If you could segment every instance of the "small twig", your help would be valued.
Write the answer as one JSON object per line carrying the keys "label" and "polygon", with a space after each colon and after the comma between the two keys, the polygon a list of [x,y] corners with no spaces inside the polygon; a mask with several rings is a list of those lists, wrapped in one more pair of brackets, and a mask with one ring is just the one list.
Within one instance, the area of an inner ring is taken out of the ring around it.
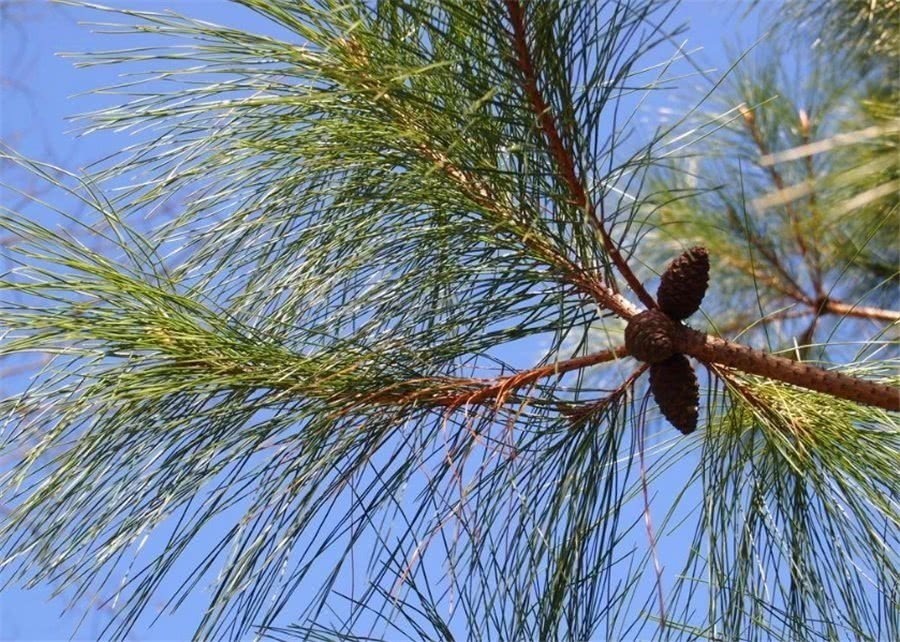
{"label": "small twig", "polygon": [[[766,282],[788,296],[798,301],[805,302],[810,301],[798,283],[787,271],[778,257],[749,227],[742,223],[733,207],[729,205],[725,210],[732,224],[737,228],[745,232],[750,243],[785,282],[782,283],[772,278]],[[757,274],[753,278],[760,278]]]}
{"label": "small twig", "polygon": [[895,323],[900,321],[900,312],[888,309],[850,304],[840,301],[828,299],[810,304],[805,303],[781,310],[760,318],[755,319],[745,316],[725,325],[715,327],[719,335],[726,336],[738,331],[742,333],[754,325],[763,324],[815,315],[834,315]]}
{"label": "small twig", "polygon": [[809,143],[786,150],[762,156],[758,161],[761,166],[767,166],[788,161],[792,161],[802,158],[829,151],[837,147],[856,144],[875,138],[900,132],[896,126],[886,125],[888,126],[875,125],[857,131],[837,134],[826,139]]}
{"label": "small twig", "polygon": [[803,318],[814,313],[805,306],[797,310],[794,304],[792,307],[779,310],[768,315],[757,318],[753,318],[746,316],[739,317],[727,324],[716,327],[717,333],[722,336],[727,336],[737,332],[739,336],[748,331],[758,324],[765,324],[792,319]]}
{"label": "small twig", "polygon": [[[601,308],[611,311],[626,320],[638,313],[639,309],[622,296],[608,287],[601,281],[586,274],[581,268],[547,244],[537,234],[522,239],[523,244],[549,265],[559,271],[564,279],[581,291],[591,296]],[[501,202],[487,185],[477,177],[453,164],[446,156],[424,145],[418,150],[425,158],[434,163],[462,190],[465,195],[482,208],[504,219],[513,219],[513,213],[501,211]]]}
{"label": "small twig", "polygon": [[629,391],[633,385],[649,368],[648,364],[642,363],[615,389],[606,396],[585,406],[572,406],[568,404],[560,404],[560,412],[568,417],[575,424],[580,423],[592,415],[604,409],[610,404],[615,402]]}
{"label": "small twig", "polygon": [[822,313],[832,314],[876,320],[892,322],[896,322],[900,321],[900,312],[892,310],[885,309],[867,306],[861,306],[830,299],[826,299],[824,303],[821,307]]}
{"label": "small twig", "polygon": [[821,315],[820,311],[816,311],[803,333],[801,335],[798,341],[798,352],[799,360],[805,360],[808,356]]}

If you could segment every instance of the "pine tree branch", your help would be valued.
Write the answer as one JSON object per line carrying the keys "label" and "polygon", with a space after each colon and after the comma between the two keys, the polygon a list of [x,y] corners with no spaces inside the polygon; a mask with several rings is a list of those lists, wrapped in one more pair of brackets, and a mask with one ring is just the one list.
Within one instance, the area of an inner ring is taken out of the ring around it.
{"label": "pine tree branch", "polygon": [[[592,278],[581,268],[534,234],[521,239],[522,243],[550,266],[556,269],[565,281],[592,297],[601,308],[611,311],[626,321],[639,312],[638,308],[620,294],[612,290],[597,278]],[[484,182],[472,174],[456,166],[442,154],[422,144],[419,149],[421,155],[437,165],[457,186],[469,199],[485,210],[493,213],[501,219],[514,220],[515,216],[513,212],[503,210],[501,201]]]}
{"label": "pine tree branch", "polygon": [[[794,361],[696,331],[684,326],[678,326],[673,349],[705,362],[731,367],[746,373],[759,375],[837,397],[900,412],[900,391],[893,387]],[[504,377],[495,379],[442,378],[402,382],[359,399],[356,404],[390,404],[419,402],[425,405],[454,409],[464,405],[485,404],[492,400],[500,406],[510,392],[549,376],[562,374],[628,356],[630,352],[623,346],[534,368]],[[630,385],[637,377],[632,375],[624,385]],[[409,391],[400,389],[411,385]]]}
{"label": "pine tree branch", "polygon": [[[520,238],[522,244],[538,258],[554,270],[566,281],[592,298],[601,308],[611,311],[627,321],[640,310],[612,288],[608,287],[598,279],[585,274],[585,270],[570,260],[538,235],[528,235]],[[499,197],[489,184],[473,173],[459,166],[445,153],[424,142],[416,145],[415,152],[422,158],[436,165],[453,183],[467,199],[499,220],[511,223],[523,223],[522,217],[508,207],[507,200]],[[415,116],[392,98],[383,83],[370,76],[366,67],[371,57],[357,40],[350,38],[340,41],[349,53],[347,62],[353,64],[355,76],[341,80],[350,85],[355,85],[367,92],[400,124],[409,130],[422,132]],[[604,241],[619,258],[623,261],[601,226]],[[551,127],[556,141],[561,145],[555,127]],[[571,164],[571,156],[564,154],[562,160]],[[584,191],[576,179],[575,183],[584,195]],[[574,168],[568,175],[574,178]],[[626,264],[625,269],[634,277]]]}
{"label": "pine tree branch", "polygon": [[894,387],[827,370],[774,355],[702,333],[680,325],[674,333],[673,346],[674,350],[694,357],[701,361],[731,367],[749,374],[759,375],[837,397],[900,412],[900,390]]}
{"label": "pine tree branch", "polygon": [[545,377],[556,376],[625,357],[629,355],[624,345],[620,347],[602,351],[525,370],[512,375],[491,379],[465,378],[446,378],[420,379],[400,382],[354,401],[354,405],[385,404],[406,404],[415,403],[428,406],[455,409],[465,405],[476,405],[492,403],[502,406],[511,392],[534,383]]}
{"label": "pine tree branch", "polygon": [[[739,109],[749,132],[762,157],[769,156],[770,150],[760,130],[753,111],[742,104]],[[785,202],[784,206],[790,222],[793,236],[803,260],[808,262],[808,248],[799,227],[799,223],[796,210],[790,202]],[[785,188],[785,182],[779,171],[772,165],[768,165],[766,168],[777,190],[781,193]]]}
{"label": "pine tree branch", "polygon": [[[612,391],[604,397],[587,405],[575,406],[571,404],[561,404],[559,408],[561,413],[567,416],[575,425],[602,411],[612,403],[618,400],[630,390],[635,382],[651,367],[648,364],[642,363]],[[624,355],[627,356],[626,350]]]}
{"label": "pine tree branch", "polygon": [[600,236],[605,250],[612,261],[629,286],[647,308],[652,309],[656,307],[656,302],[649,294],[627,263],[610,237],[603,220],[599,217],[595,206],[588,198],[585,187],[576,170],[574,157],[571,150],[564,143],[559,133],[554,116],[538,86],[537,75],[528,42],[523,5],[517,0],[505,0],[513,30],[512,39],[517,58],[516,62],[523,78],[523,88],[531,108],[538,120],[551,154],[574,202],[575,206],[587,213],[588,220]]}
{"label": "pine tree branch", "polygon": [[[428,2],[331,3],[294,0],[243,0],[293,34],[289,41],[149,13],[143,30],[195,37],[196,53],[115,52],[110,59],[193,60],[198,71],[235,73],[238,84],[192,80],[169,101],[143,95],[106,118],[106,124],[171,122],[173,127],[108,176],[148,173],[156,195],[194,185],[220,189],[213,206],[190,203],[177,225],[128,253],[124,267],[46,234],[26,265],[38,278],[24,283],[9,315],[19,332],[0,342],[0,350],[42,348],[65,356],[9,409],[25,415],[4,438],[21,461],[4,480],[16,507],[0,530],[16,581],[73,583],[80,594],[105,583],[143,533],[175,522],[169,546],[151,556],[145,577],[124,587],[112,636],[125,637],[160,587],[178,581],[186,547],[225,518],[225,533],[182,583],[184,595],[203,574],[222,566],[195,638],[246,637],[253,626],[261,634],[345,639],[385,626],[414,638],[472,634],[514,640],[602,635],[617,639],[649,630],[643,576],[656,551],[632,551],[636,459],[648,518],[650,484],[685,475],[670,467],[698,444],[703,452],[655,533],[677,536],[694,494],[705,493],[689,558],[663,605],[661,569],[656,569],[664,636],[698,633],[836,637],[838,629],[880,639],[884,608],[865,608],[870,595],[889,596],[897,571],[881,529],[892,519],[896,440],[882,411],[819,397],[783,384],[819,377],[820,389],[872,385],[864,393],[884,401],[888,388],[782,359],[684,329],[685,353],[705,355],[710,372],[737,386],[729,413],[712,413],[705,438],[658,451],[643,441],[644,412],[634,384],[652,366],[612,362],[629,354],[622,346],[548,364],[595,313],[585,310],[588,296],[609,316],[630,320],[639,313],[628,286],[650,311],[663,314],[627,265],[636,259],[621,236],[568,117],[593,127],[601,113],[594,96],[632,90],[631,34],[644,50],[660,32],[648,13],[663,2],[568,3],[506,0],[502,3]],[[505,341],[537,336],[555,332],[547,356],[528,369],[461,377],[457,364],[492,356]],[[893,313],[828,301],[816,285],[786,295],[804,315],[831,313],[894,321]],[[757,280],[755,256],[740,264],[752,280],[790,287],[791,258],[757,231],[763,273]],[[815,461],[794,476],[781,474],[795,461],[777,429],[796,422],[811,439]],[[140,257],[185,239],[205,248],[170,275]],[[596,398],[576,373],[594,366],[621,376]],[[151,202],[130,189],[120,203],[133,217]],[[723,617],[696,601],[714,593],[727,602]],[[760,427],[751,444],[743,433],[747,425]],[[304,626],[275,628],[286,617]],[[249,88],[253,100],[231,99]]]}
{"label": "pine tree branch", "polygon": [[895,322],[900,321],[900,312],[892,310],[866,306],[861,306],[830,299],[826,299],[821,306],[822,313],[833,314],[843,316],[855,317],[882,321]]}
{"label": "pine tree branch", "polygon": [[797,309],[793,308],[783,309],[761,317],[747,315],[743,315],[736,317],[726,324],[715,326],[716,333],[721,336],[727,336],[733,333],[744,333],[753,326],[760,324],[766,324],[805,317],[815,313],[808,309]]}
{"label": "pine tree branch", "polygon": [[765,324],[815,315],[821,316],[827,314],[894,323],[900,322],[900,312],[882,308],[867,306],[862,306],[831,299],[825,299],[821,301],[808,303],[781,310],[765,316],[756,318],[746,315],[741,316],[724,325],[716,326],[717,334],[724,336],[743,331],[756,324]]}
{"label": "pine tree branch", "polygon": [[[733,208],[729,205],[726,210],[729,219],[735,227],[745,233],[749,242],[762,256],[765,260],[779,275],[784,282],[769,278],[766,282],[779,291],[798,301],[808,302],[809,298],[804,293],[801,287],[785,268],[782,262],[772,250],[747,226],[742,223]],[[751,262],[748,266],[748,273],[758,278]]]}

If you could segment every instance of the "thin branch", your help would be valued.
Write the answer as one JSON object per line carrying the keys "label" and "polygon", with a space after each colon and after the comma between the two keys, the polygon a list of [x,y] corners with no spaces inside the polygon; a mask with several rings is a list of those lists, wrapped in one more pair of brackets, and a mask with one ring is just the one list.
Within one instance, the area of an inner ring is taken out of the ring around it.
{"label": "thin branch", "polygon": [[752,318],[748,315],[743,315],[736,318],[727,324],[715,326],[716,333],[721,336],[727,336],[737,332],[739,336],[750,330],[756,325],[774,323],[791,319],[795,319],[808,316],[815,312],[805,307],[801,309],[794,309],[792,307],[779,310],[765,316]]}
{"label": "thin branch", "polygon": [[815,334],[821,315],[821,311],[816,311],[798,341],[798,352],[799,360],[802,361],[806,360],[812,347]]}
{"label": "thin branch", "polygon": [[726,336],[738,331],[742,333],[755,324],[764,324],[814,315],[822,316],[828,314],[895,323],[900,321],[900,312],[888,309],[868,306],[862,306],[831,299],[823,299],[817,302],[809,303],[802,303],[800,309],[795,309],[797,304],[790,308],[783,309],[763,317],[754,319],[747,316],[739,317],[728,324],[716,327],[717,334]]}
{"label": "thin branch", "polygon": [[573,424],[577,424],[585,420],[594,414],[600,412],[623,396],[631,389],[633,385],[649,368],[649,364],[641,363],[636,369],[617,386],[614,390],[604,397],[587,405],[560,404],[559,409],[561,413],[569,417]]}
{"label": "thin branch", "polygon": [[[556,269],[562,277],[581,291],[591,296],[600,307],[611,311],[627,321],[640,311],[621,295],[598,280],[585,275],[583,269],[549,245],[536,234],[521,238],[522,243],[550,266]],[[426,160],[435,164],[462,192],[466,197],[485,211],[492,213],[502,220],[515,221],[517,217],[515,212],[502,207],[504,201],[479,177],[455,164],[446,154],[422,142],[416,149],[417,153]],[[352,50],[357,72],[355,79],[359,86],[371,92],[379,103],[386,108],[397,121],[409,129],[418,130],[417,121],[400,105],[393,100],[374,79],[369,78],[364,65],[370,59],[361,44],[354,40],[346,40],[344,45]]]}
{"label": "thin branch", "polygon": [[826,299],[822,307],[822,312],[844,316],[863,318],[883,321],[894,322],[900,321],[900,312],[892,310],[866,306],[861,306],[830,299]]}
{"label": "thin branch", "polygon": [[629,354],[624,346],[536,367],[503,377],[491,379],[467,378],[440,378],[405,381],[383,389],[359,399],[358,404],[401,404],[418,403],[424,405],[454,409],[464,405],[475,405],[493,403],[499,405],[505,402],[511,392],[534,383],[543,378],[563,374],[625,357]]}
{"label": "thin branch", "polygon": [[[808,299],[802,293],[802,289],[793,277],[784,267],[775,254],[768,252],[766,247],[748,230],[748,234],[755,247],[761,252],[782,277],[796,289],[799,294],[794,297],[802,301]],[[769,148],[762,135],[752,109],[740,104],[739,109],[752,139],[756,145],[761,155],[765,157],[769,152]],[[809,265],[807,261],[807,248],[799,227],[799,223],[796,212],[790,202],[784,202],[784,207],[790,222],[792,235],[797,244],[798,249],[805,262]],[[779,171],[771,165],[766,168],[778,192],[783,192],[785,188],[785,182]]]}
{"label": "thin branch", "polygon": [[[522,243],[549,265],[560,271],[562,277],[579,290],[591,296],[600,307],[611,311],[627,321],[640,310],[619,293],[613,291],[598,279],[585,274],[583,269],[543,241],[538,235],[531,235],[521,239]],[[513,213],[501,210],[501,201],[486,184],[477,177],[452,163],[447,157],[425,145],[420,145],[419,150],[420,154],[438,166],[462,191],[466,196],[480,207],[497,215],[501,218],[510,219],[514,218]]]}
{"label": "thin branch", "polygon": [[505,0],[513,30],[512,39],[517,58],[516,62],[523,77],[524,90],[532,109],[537,117],[553,158],[576,206],[586,212],[590,223],[600,235],[604,248],[612,261],[629,286],[647,308],[652,309],[657,307],[655,301],[628,265],[611,238],[593,203],[589,201],[583,182],[577,175],[574,158],[571,150],[567,148],[560,135],[552,112],[538,87],[536,72],[527,40],[524,10],[519,0]]}
{"label": "thin branch", "polygon": [[[808,303],[812,300],[805,294],[800,286],[784,267],[775,253],[768,247],[761,240],[750,228],[741,221],[733,207],[729,205],[726,209],[727,216],[733,225],[747,234],[747,239],[752,245],[763,257],[770,266],[784,279],[784,284],[775,279],[767,280],[769,284],[788,296],[800,302]],[[751,264],[748,265],[749,273],[755,278],[759,278]]]}
{"label": "thin branch", "polygon": [[875,138],[900,132],[896,126],[888,126],[874,125],[857,131],[837,134],[826,139],[797,146],[790,149],[764,155],[758,159],[759,164],[764,167],[783,162],[791,161],[825,152],[840,146],[856,144]]}

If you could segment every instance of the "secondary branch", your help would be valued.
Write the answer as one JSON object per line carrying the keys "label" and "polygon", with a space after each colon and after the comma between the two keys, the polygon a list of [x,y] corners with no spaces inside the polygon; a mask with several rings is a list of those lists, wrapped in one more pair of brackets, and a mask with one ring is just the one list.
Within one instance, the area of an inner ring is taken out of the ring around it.
{"label": "secondary branch", "polygon": [[550,376],[556,376],[625,357],[628,353],[624,346],[532,368],[511,375],[491,379],[469,378],[432,378],[403,381],[354,400],[355,404],[409,404],[416,403],[428,406],[455,409],[465,405],[503,404],[510,393]]}
{"label": "secondary branch", "polygon": [[523,77],[523,88],[531,108],[538,120],[552,157],[558,168],[560,175],[577,207],[587,212],[588,219],[599,234],[606,252],[631,289],[646,307],[651,309],[656,307],[656,303],[630,268],[609,235],[603,222],[598,216],[595,207],[588,199],[586,190],[582,181],[577,174],[573,152],[565,145],[560,135],[551,109],[540,90],[537,81],[537,74],[527,39],[524,10],[519,0],[505,0],[513,30],[512,39],[516,55],[516,63]]}

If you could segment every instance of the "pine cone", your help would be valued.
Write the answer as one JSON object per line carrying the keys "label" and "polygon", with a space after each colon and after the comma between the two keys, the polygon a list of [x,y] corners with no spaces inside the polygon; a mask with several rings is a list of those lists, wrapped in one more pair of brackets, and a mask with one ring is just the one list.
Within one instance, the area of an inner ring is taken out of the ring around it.
{"label": "pine cone", "polygon": [[673,319],[679,321],[685,319],[698,310],[704,296],[708,285],[710,264],[707,249],[698,246],[687,251],[671,262],[662,276],[657,293],[657,300],[661,309]]}
{"label": "pine cone", "polygon": [[689,434],[695,430],[698,421],[699,387],[693,368],[687,357],[682,354],[675,354],[662,362],[650,365],[650,389],[662,413],[670,423],[685,435]]}
{"label": "pine cone", "polygon": [[625,329],[625,344],[631,356],[646,363],[655,363],[665,360],[674,354],[673,337],[676,330],[676,324],[665,314],[657,310],[645,310],[631,319]]}

